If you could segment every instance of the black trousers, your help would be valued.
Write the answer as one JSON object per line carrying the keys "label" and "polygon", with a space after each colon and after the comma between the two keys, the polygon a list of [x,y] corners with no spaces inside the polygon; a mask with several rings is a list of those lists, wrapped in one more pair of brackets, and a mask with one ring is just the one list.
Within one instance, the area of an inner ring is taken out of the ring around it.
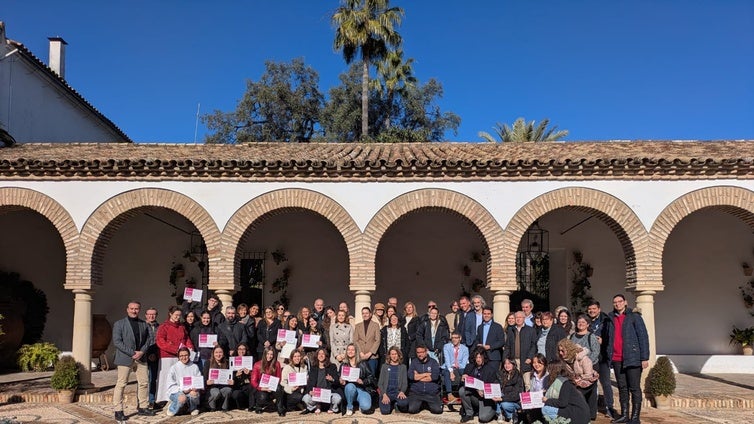
{"label": "black trousers", "polygon": [[[623,367],[622,362],[613,362],[613,369],[616,379],[618,387],[620,403],[622,407],[629,404],[629,392],[634,404],[640,404],[642,400],[642,394],[640,385],[642,369],[642,366],[627,367]],[[627,415],[629,411],[621,411],[621,414]]]}

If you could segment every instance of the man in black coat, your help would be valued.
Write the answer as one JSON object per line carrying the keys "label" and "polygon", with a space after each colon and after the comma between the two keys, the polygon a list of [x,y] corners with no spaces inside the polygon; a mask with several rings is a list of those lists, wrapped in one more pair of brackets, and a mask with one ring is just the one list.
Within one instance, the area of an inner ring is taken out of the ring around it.
{"label": "man in black coat", "polygon": [[599,373],[600,377],[599,379],[606,407],[606,416],[611,419],[618,417],[614,408],[613,391],[611,381],[611,368],[610,359],[607,352],[610,341],[609,334],[611,319],[607,314],[601,311],[600,301],[592,300],[587,308],[587,314],[591,320],[589,327],[590,332],[596,336],[600,344],[600,350],[599,361],[594,364],[595,371]]}
{"label": "man in black coat", "polygon": [[563,327],[558,325],[553,325],[554,318],[551,312],[543,312],[541,317],[542,327],[539,331],[537,346],[537,351],[545,356],[548,362],[552,362],[560,359],[558,353],[557,345],[559,341],[568,337],[567,333]]}
{"label": "man in black coat", "polygon": [[477,329],[476,346],[485,350],[488,356],[490,364],[495,370],[499,369],[502,361],[504,347],[506,343],[506,338],[504,329],[500,324],[493,321],[493,311],[491,307],[485,306],[482,310],[482,323]]}
{"label": "man in black coat", "polygon": [[215,328],[218,334],[218,344],[223,347],[228,356],[235,356],[237,346],[241,343],[247,343],[247,337],[245,325],[237,320],[235,307],[229,306],[226,309],[226,319]]}
{"label": "man in black coat", "polygon": [[153,416],[154,412],[148,409],[148,389],[149,383],[146,359],[147,350],[151,342],[147,323],[139,318],[141,306],[140,302],[133,301],[128,303],[126,310],[127,316],[120,320],[116,321],[113,327],[113,344],[115,348],[115,356],[114,363],[117,367],[117,380],[113,394],[113,403],[115,407],[115,419],[121,423],[127,419],[123,412],[123,393],[128,381],[132,368],[136,368],[137,382],[137,410],[139,415]]}
{"label": "man in black coat", "polygon": [[507,357],[516,363],[523,376],[525,387],[529,387],[530,373],[532,369],[532,361],[534,356],[537,352],[537,334],[533,327],[527,326],[525,321],[526,315],[522,310],[515,313],[515,326],[509,327],[509,332],[506,347]]}

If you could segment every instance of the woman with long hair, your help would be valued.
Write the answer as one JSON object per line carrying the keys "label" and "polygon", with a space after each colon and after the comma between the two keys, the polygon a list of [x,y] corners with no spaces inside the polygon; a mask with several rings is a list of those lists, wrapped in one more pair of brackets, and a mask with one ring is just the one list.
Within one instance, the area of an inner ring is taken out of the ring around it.
{"label": "woman with long hair", "polygon": [[499,414],[504,414],[505,421],[513,420],[514,423],[518,422],[517,411],[520,406],[520,394],[525,390],[522,376],[516,366],[515,362],[508,358],[503,361],[502,369],[498,370],[498,378],[501,389],[502,398],[497,400],[500,408]]}
{"label": "woman with long hair", "polygon": [[268,347],[274,347],[277,340],[277,331],[281,328],[282,324],[276,317],[273,307],[269,306],[264,309],[264,318],[258,322],[256,336],[257,334],[257,360],[260,360],[262,356],[262,352]]}
{"label": "woman with long hair", "polygon": [[190,311],[185,315],[184,320],[184,325],[186,328],[188,334],[190,334],[193,329],[197,324],[198,320],[198,318],[195,312],[194,311]]}
{"label": "woman with long hair", "polygon": [[544,417],[553,420],[557,417],[568,419],[574,424],[581,423],[587,423],[590,421],[589,416],[590,412],[587,403],[572,382],[572,374],[567,364],[561,361],[554,361],[548,364],[549,386],[543,398],[544,404],[542,408],[542,413]]}
{"label": "woman with long hair", "polygon": [[253,365],[250,382],[251,388],[249,396],[249,411],[253,410],[260,415],[276,396],[277,389],[272,389],[260,386],[261,379],[264,374],[280,378],[282,370],[280,364],[277,360],[277,351],[271,346],[265,347],[260,360]]}
{"label": "woman with long hair", "polygon": [[[283,368],[281,382],[282,389],[277,400],[278,412],[280,416],[285,416],[287,411],[293,411],[303,400],[303,396],[305,392],[305,385],[292,385],[290,379],[291,374],[306,373],[308,378],[308,368],[302,352],[298,350],[294,350],[291,354],[290,358],[286,360],[286,364]],[[316,318],[310,316],[310,319],[316,320]]]}
{"label": "woman with long hair", "polygon": [[[481,422],[489,422],[495,417],[496,411],[496,402],[492,399],[485,399],[483,391],[463,386],[459,389],[459,394],[463,407],[463,412],[461,422],[471,421],[476,414]],[[472,377],[486,383],[498,383],[497,370],[490,363],[487,355],[487,351],[482,348],[477,348],[470,354],[471,358],[463,373],[461,381],[465,381],[467,377]]]}
{"label": "woman with long hair", "polygon": [[306,329],[308,325],[308,321],[311,316],[311,310],[308,306],[304,306],[299,309],[298,315],[296,315],[299,327],[302,331]]}
{"label": "woman with long hair", "polygon": [[318,348],[327,348],[329,347],[327,334],[316,318],[313,316],[309,316],[308,325],[302,334],[307,335],[315,335],[320,337],[316,348],[310,347],[303,347],[303,352],[306,354],[305,359],[309,365],[313,362],[315,353]]}
{"label": "woman with long hair", "polygon": [[336,316],[336,321],[331,324],[329,335],[329,340],[331,348],[331,361],[337,365],[339,365],[345,358],[345,353],[347,345],[353,341],[353,327],[347,322],[347,315],[345,311],[339,310]]}
{"label": "woman with long hair", "polygon": [[199,339],[201,334],[215,335],[217,334],[211,320],[211,314],[207,311],[203,311],[201,314],[200,321],[193,329],[189,335],[194,346],[196,347],[198,354],[197,364],[202,372],[207,368],[207,364],[211,359],[213,347],[199,347]]}
{"label": "woman with long hair", "polygon": [[252,304],[249,308],[249,315],[250,319],[254,319],[255,328],[259,322],[262,318],[260,311],[260,306],[257,304]]}
{"label": "woman with long hair", "polygon": [[[234,382],[231,397],[234,401],[238,409],[244,409],[249,407],[248,402],[250,390],[251,369],[246,368],[237,369],[233,374],[233,378]],[[242,342],[237,346],[236,350],[237,356],[251,356],[248,346]]]}
{"label": "woman with long hair", "polygon": [[398,348],[401,353],[401,358],[408,367],[408,350],[410,345],[406,328],[400,324],[400,320],[398,315],[394,314],[390,316],[388,324],[381,329],[380,357],[383,362],[387,361],[388,352],[390,348],[394,347]]}
{"label": "woman with long hair", "polygon": [[406,329],[409,339],[409,346],[408,350],[410,358],[414,358],[416,354],[415,351],[417,342],[416,337],[420,319],[419,318],[416,311],[416,307],[414,303],[409,301],[405,303],[403,312],[404,326]]}
{"label": "woman with long hair", "polygon": [[209,392],[207,400],[210,411],[217,411],[217,403],[220,399],[222,402],[221,410],[228,411],[229,407],[229,402],[232,392],[233,379],[226,381],[215,381],[210,378],[211,369],[229,369],[228,361],[225,357],[225,353],[222,347],[217,344],[212,351],[212,355],[207,368],[204,372],[205,386],[205,391]]}
{"label": "woman with long hair", "polygon": [[571,319],[571,315],[567,308],[563,308],[557,312],[556,319],[556,324],[554,325],[559,325],[565,329],[567,335],[571,335],[574,331],[574,324]]}
{"label": "woman with long hair", "polygon": [[168,319],[159,326],[155,337],[155,341],[160,353],[160,368],[158,380],[158,386],[156,402],[168,401],[168,380],[167,375],[173,365],[179,361],[178,352],[181,347],[186,347],[193,350],[194,346],[186,330],[186,328],[181,322],[182,312],[179,306],[171,306],[169,309]]}
{"label": "woman with long hair", "polygon": [[[283,326],[284,329],[288,331],[293,331],[296,335],[296,341],[293,347],[293,350],[300,349],[301,339],[303,332],[299,327],[298,323],[298,319],[296,315],[291,315],[286,321]],[[278,340],[275,345],[275,347],[279,354],[283,351],[284,346],[288,343],[284,340]],[[282,364],[286,358],[281,357],[278,354],[279,360]],[[290,357],[290,353],[285,356]]]}
{"label": "woman with long hair", "polygon": [[[530,377],[529,388],[528,392],[545,392],[549,386],[548,361],[544,355],[537,353],[532,360],[532,369]],[[527,409],[523,411],[524,418],[524,422],[531,423],[538,421],[544,422],[545,421],[540,408],[533,409]]]}
{"label": "woman with long hair", "polygon": [[558,354],[562,361],[566,363],[572,373],[572,382],[581,393],[589,406],[590,416],[592,420],[596,420],[598,395],[597,381],[600,376],[594,371],[593,362],[589,359],[587,350],[568,339],[563,339],[558,342]]}
{"label": "woman with long hair", "polygon": [[[359,360],[358,349],[354,343],[349,343],[346,349],[346,357],[340,367],[339,371],[341,378],[339,382],[341,386],[344,386],[344,393],[346,401],[346,415],[349,416],[353,415],[353,406],[354,400],[356,400],[362,413],[366,413],[371,410],[372,402],[372,394],[375,390],[375,384],[374,377],[366,361]],[[356,382],[346,381],[342,379],[344,367],[359,368],[359,377]]]}
{"label": "woman with long hair", "polygon": [[401,350],[397,346],[393,346],[388,349],[385,362],[382,366],[379,376],[378,386],[380,395],[379,402],[379,407],[382,415],[389,415],[392,411],[394,407],[403,412],[407,412],[408,400],[406,394],[408,386],[407,370]]}
{"label": "woman with long hair", "polygon": [[[306,408],[301,414],[315,413],[319,414],[322,406],[328,407],[327,412],[331,414],[338,412],[342,397],[337,391],[340,387],[339,382],[339,375],[335,364],[330,363],[326,349],[321,348],[316,351],[316,357],[315,362],[310,368],[304,397],[303,398]],[[331,390],[331,396],[329,404],[321,404],[313,400],[313,388],[321,388]]]}

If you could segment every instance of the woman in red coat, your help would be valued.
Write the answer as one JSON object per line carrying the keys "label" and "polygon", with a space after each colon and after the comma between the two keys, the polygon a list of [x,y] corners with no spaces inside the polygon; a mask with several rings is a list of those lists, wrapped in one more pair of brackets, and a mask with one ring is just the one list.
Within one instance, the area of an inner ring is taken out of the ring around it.
{"label": "woman in red coat", "polygon": [[178,349],[181,347],[187,347],[194,352],[194,347],[185,326],[181,322],[182,312],[179,306],[171,306],[169,309],[169,315],[167,320],[158,327],[155,343],[159,349],[160,355],[158,386],[156,401],[160,402],[168,400],[167,386],[168,382],[167,375],[172,365],[178,362]]}
{"label": "woman in red coat", "polygon": [[276,396],[277,389],[280,387],[279,380],[276,388],[272,389],[265,387],[260,387],[260,383],[264,374],[276,377],[280,379],[282,371],[281,365],[277,360],[277,352],[273,346],[267,346],[263,351],[261,360],[256,362],[253,366],[250,382],[251,388],[249,396],[249,411],[255,410],[257,414],[261,414],[265,408],[269,405]]}

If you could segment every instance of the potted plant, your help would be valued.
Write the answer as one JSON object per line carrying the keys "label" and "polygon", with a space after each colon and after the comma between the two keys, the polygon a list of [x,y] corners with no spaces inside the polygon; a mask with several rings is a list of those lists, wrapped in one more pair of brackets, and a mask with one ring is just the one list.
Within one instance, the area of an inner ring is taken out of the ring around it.
{"label": "potted plant", "polygon": [[66,355],[61,357],[55,365],[55,370],[51,378],[51,387],[58,391],[59,403],[72,403],[74,398],[75,392],[79,385],[79,370],[78,365],[73,357],[69,355]]}
{"label": "potted plant", "polygon": [[18,358],[17,362],[22,371],[30,371],[41,372],[53,366],[58,359],[60,352],[54,344],[41,342],[29,345],[27,344],[22,346],[18,351]]}
{"label": "potted plant", "polygon": [[752,355],[754,352],[754,327],[744,328],[740,329],[734,326],[730,334],[730,344],[736,343],[740,344],[743,348],[743,355]]}
{"label": "potted plant", "polygon": [[649,371],[646,381],[646,392],[653,397],[656,409],[670,409],[670,401],[669,396],[674,393],[676,386],[676,380],[672,365],[669,359],[663,356],[658,358],[655,365]]}

